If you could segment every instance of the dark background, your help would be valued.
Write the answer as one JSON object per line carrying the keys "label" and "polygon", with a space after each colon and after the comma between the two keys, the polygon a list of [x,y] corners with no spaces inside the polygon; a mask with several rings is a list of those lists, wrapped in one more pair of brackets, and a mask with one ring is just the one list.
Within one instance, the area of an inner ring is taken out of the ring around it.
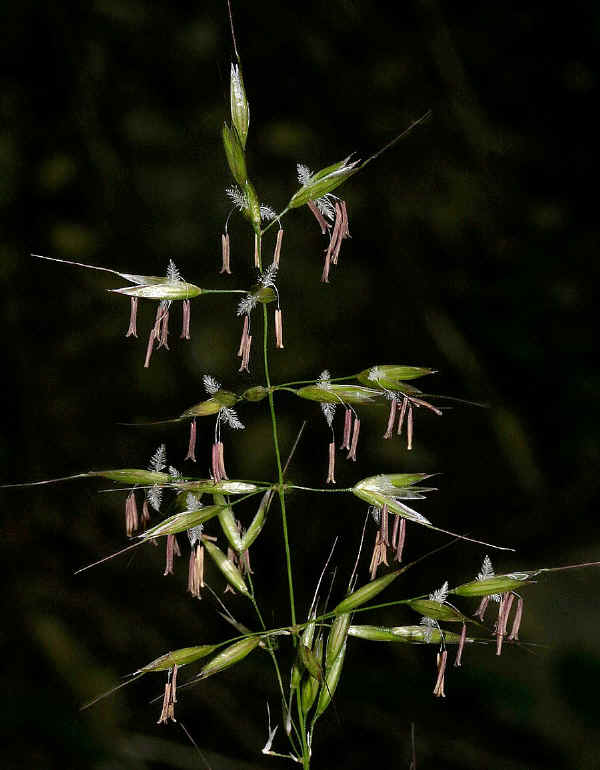
{"label": "dark background", "polygon": [[[378,2],[332,0],[326,3],[236,3],[234,10],[251,111],[249,170],[262,199],[280,209],[294,189],[296,161],[317,169],[354,152],[365,158],[430,107],[434,118],[344,186],[352,230],[329,286],[320,284],[322,236],[306,208],[287,218],[280,285],[285,321],[285,351],[272,353],[274,381],[316,376],[326,366],[338,377],[380,362],[435,366],[435,391],[489,403],[490,409],[457,407],[442,417],[418,413],[414,451],[381,439],[387,414],[363,410],[358,464],[338,464],[340,485],[380,471],[440,471],[439,490],[418,508],[442,527],[518,548],[517,554],[491,553],[498,571],[600,559],[594,498],[598,485],[598,375],[593,360],[597,233],[597,122],[600,10],[589,1],[554,9],[546,3],[461,4],[414,0],[391,12]],[[171,255],[187,279],[206,288],[250,284],[251,239],[241,219],[231,223],[233,277],[217,276],[220,235],[229,206],[222,191],[230,182],[219,141],[226,112],[231,49],[224,4],[138,0],[44,3],[3,3],[0,158],[2,310],[6,396],[1,454],[6,482],[36,480],[106,467],[142,466],[164,439],[172,464],[181,467],[188,437],[184,425],[133,428],[120,425],[172,417],[203,397],[200,375],[209,372],[234,390],[262,380],[256,346],[251,376],[237,374],[240,325],[232,298],[207,297],[193,301],[191,343],[178,341],[173,320],[171,352],[156,353],[149,371],[141,366],[155,306],[142,305],[139,340],[124,340],[130,303],[105,291],[123,284],[114,276],[33,260],[30,252],[76,259],[133,273],[162,274]],[[3,591],[2,766],[8,768],[191,768],[203,766],[179,725],[155,727],[163,676],[147,677],[82,714],[79,705],[165,650],[231,636],[207,598],[199,603],[185,594],[185,557],[173,577],[162,578],[164,550],[147,547],[75,577],[72,570],[123,546],[123,494],[96,494],[110,485],[94,480],[2,492]],[[315,739],[314,768],[359,768],[380,759],[387,767],[408,768],[410,723],[415,722],[418,768],[599,768],[600,617],[596,569],[549,576],[527,590],[522,638],[543,645],[529,650],[510,648],[497,660],[492,646],[467,650],[462,671],[449,671],[446,700],[433,699],[434,650],[352,642],[336,699],[339,721],[328,712]],[[266,737],[265,699],[277,707],[268,659],[256,653],[243,664],[180,695],[177,713],[215,770],[285,766],[259,754]],[[304,613],[334,536],[339,534],[337,597],[341,594],[355,555],[365,507],[353,498],[297,496],[290,500],[290,534],[297,573],[298,608]],[[278,400],[284,451],[306,417],[309,424],[290,473],[300,483],[323,484],[328,434],[316,406],[282,395]],[[267,479],[274,472],[265,402],[239,408],[248,430],[225,438],[230,476]],[[277,507],[253,551],[254,577],[269,625],[288,622],[287,597]],[[485,550],[463,543],[407,574],[391,595],[409,596],[473,578]],[[444,536],[409,525],[407,558],[444,543]],[[408,610],[394,609],[362,619],[391,625],[416,622]],[[212,420],[200,423],[199,475],[208,465]],[[228,600],[241,620],[254,623],[240,598]]]}

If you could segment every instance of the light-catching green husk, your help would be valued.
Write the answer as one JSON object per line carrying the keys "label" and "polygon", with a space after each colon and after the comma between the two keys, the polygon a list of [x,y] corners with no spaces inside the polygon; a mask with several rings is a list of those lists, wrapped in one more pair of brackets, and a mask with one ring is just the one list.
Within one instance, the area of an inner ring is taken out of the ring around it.
{"label": "light-catching green husk", "polygon": [[242,149],[245,149],[249,127],[249,106],[245,91],[242,74],[239,65],[232,63],[230,75],[230,102],[232,126],[237,132]]}
{"label": "light-catching green husk", "polygon": [[[208,553],[229,584],[245,596],[249,597],[250,593],[243,578],[241,573],[238,569],[226,556],[220,549],[209,540],[203,538],[202,542]],[[214,506],[220,509],[222,506]]]}
{"label": "light-catching green husk", "polygon": [[296,395],[304,399],[324,403],[351,404],[361,405],[368,404],[384,403],[386,400],[382,392],[373,388],[369,388],[358,385],[345,385],[332,383],[324,387],[317,385],[309,385],[295,390]]}
{"label": "light-catching green husk", "polygon": [[240,530],[231,507],[227,505],[224,496],[219,494],[214,494],[213,497],[215,504],[222,506],[218,514],[218,517],[221,528],[227,539],[230,545],[238,555],[243,550],[241,541]]}
{"label": "light-catching green husk", "polygon": [[269,391],[263,386],[252,386],[242,393],[242,398],[250,402],[257,402],[262,400],[267,397]]}
{"label": "light-catching green husk", "polygon": [[323,637],[320,633],[314,644],[314,651],[301,644],[301,653],[302,660],[305,666],[306,672],[302,685],[301,695],[302,707],[305,714],[309,711],[317,697],[320,686],[323,680],[323,673],[321,664],[323,653]]}
{"label": "light-catching green husk", "polygon": [[345,644],[351,620],[350,613],[345,613],[335,618],[330,628],[327,640],[325,664],[326,672],[330,669]]}
{"label": "light-catching green husk", "polygon": [[130,469],[118,469],[89,472],[87,475],[91,477],[101,477],[113,481],[129,485],[142,485],[146,486],[161,485],[165,485],[174,478],[166,473],[159,472],[141,469]]}
{"label": "light-catching green husk", "polygon": [[143,667],[134,672],[134,675],[147,672],[168,670],[175,665],[182,666],[190,664],[213,653],[218,647],[218,645],[201,645],[197,646],[184,648],[169,652],[152,661]]}
{"label": "light-catching green husk", "polygon": [[186,410],[181,414],[180,419],[199,416],[207,416],[215,414],[223,407],[232,407],[240,400],[237,394],[224,390],[220,390],[210,398],[203,401],[193,406]]}
{"label": "light-catching green husk", "polygon": [[324,684],[321,688],[315,714],[315,719],[319,717],[327,709],[330,704],[341,677],[346,650],[346,643],[345,641],[336,658],[328,669],[326,673]]}
{"label": "light-catching green husk", "polygon": [[195,285],[182,281],[175,281],[164,278],[160,281],[146,285],[135,286],[109,290],[113,293],[118,293],[133,297],[144,299],[174,301],[195,298],[203,293],[203,289]]}
{"label": "light-catching green husk", "polygon": [[385,505],[390,513],[395,514],[414,522],[426,526],[433,527],[432,523],[421,514],[401,502],[402,499],[422,499],[425,493],[433,489],[413,486],[419,481],[428,478],[432,474],[382,474],[359,481],[353,488],[353,494],[371,505],[381,509]]}
{"label": "light-catching green husk", "polygon": [[[461,635],[453,632],[443,631],[434,627],[421,625],[414,625],[395,627],[384,627],[369,625],[351,625],[348,631],[349,636],[377,642],[395,642],[411,644],[438,644],[443,640],[447,643],[459,643]],[[467,638],[466,642],[473,642],[473,638]]]}
{"label": "light-catching green husk", "polygon": [[401,568],[380,577],[362,586],[356,590],[339,603],[332,611],[337,615],[342,615],[348,613],[361,606],[376,596],[395,580],[406,568]]}
{"label": "light-catching green husk", "polygon": [[312,175],[306,184],[301,187],[292,197],[288,204],[288,208],[295,208],[317,199],[331,192],[346,181],[349,177],[357,171],[357,162],[349,163],[349,157],[341,161],[324,168]]}
{"label": "light-catching green husk", "polygon": [[434,373],[436,371],[429,368],[399,365],[378,365],[364,370],[357,375],[357,379],[364,385],[371,387],[378,387],[389,390],[406,390],[405,381],[414,379]]}
{"label": "light-catching green husk", "polygon": [[211,479],[193,480],[175,481],[169,485],[181,492],[193,492],[199,494],[213,494],[217,493],[229,495],[238,495],[249,494],[260,489],[257,485],[247,482],[235,480],[223,480],[217,483]]}
{"label": "light-catching green husk", "polygon": [[261,499],[258,510],[246,531],[242,536],[241,541],[241,552],[247,550],[254,542],[262,530],[266,522],[270,504],[274,493],[272,489],[268,489]]}
{"label": "light-catching green husk", "polygon": [[225,122],[222,129],[222,138],[227,160],[232,176],[239,185],[243,187],[247,179],[247,173],[244,150],[236,130],[232,128]]}
{"label": "light-catching green husk", "polygon": [[220,672],[234,665],[242,660],[256,648],[260,643],[261,637],[248,637],[232,644],[219,653],[203,667],[197,678],[203,679]]}
{"label": "light-catching green husk", "polygon": [[413,610],[426,617],[447,622],[471,622],[470,618],[468,618],[459,611],[450,605],[430,599],[416,599],[408,602],[408,604]]}
{"label": "light-catching green husk", "polygon": [[450,590],[449,593],[465,597],[482,597],[506,592],[514,590],[530,583],[529,578],[534,577],[543,570],[533,570],[535,571],[519,572],[495,576],[481,580],[477,580],[464,584]]}
{"label": "light-catching green husk", "polygon": [[302,657],[301,652],[304,648],[311,648],[313,641],[315,629],[315,622],[309,622],[304,629],[300,637],[300,641],[294,663],[292,667],[291,676],[291,689],[296,689],[300,684],[303,672],[305,668]]}
{"label": "light-catching green husk", "polygon": [[193,511],[185,511],[175,514],[156,525],[139,534],[139,538],[145,541],[161,536],[177,534],[204,523],[217,515],[221,510],[221,505],[214,505],[212,506],[205,506]]}

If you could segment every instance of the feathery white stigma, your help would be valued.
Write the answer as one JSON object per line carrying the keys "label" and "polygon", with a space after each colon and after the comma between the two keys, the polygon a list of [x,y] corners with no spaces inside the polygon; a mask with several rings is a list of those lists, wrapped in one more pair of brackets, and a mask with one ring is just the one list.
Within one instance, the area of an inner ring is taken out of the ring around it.
{"label": "feathery white stigma", "polygon": [[203,386],[206,392],[211,396],[215,394],[221,389],[221,385],[215,378],[207,374],[202,376],[202,380]]}
{"label": "feathery white stigma", "polygon": [[438,589],[433,592],[429,595],[429,599],[436,602],[442,604],[446,601],[448,594],[448,581],[445,581],[443,585]]}
{"label": "feathery white stigma", "polygon": [[173,260],[174,259],[170,259],[167,269],[166,276],[168,281],[173,282],[182,282],[183,279],[180,273]]}
{"label": "feathery white stigma", "polygon": [[233,408],[229,407],[222,407],[219,412],[219,418],[225,422],[231,429],[240,430],[245,428],[244,424],[240,421],[238,416],[236,412]]}
{"label": "feathery white stigma", "polygon": [[149,462],[148,469],[155,472],[161,472],[167,467],[166,450],[166,446],[163,442],[158,448],[152,457]]}

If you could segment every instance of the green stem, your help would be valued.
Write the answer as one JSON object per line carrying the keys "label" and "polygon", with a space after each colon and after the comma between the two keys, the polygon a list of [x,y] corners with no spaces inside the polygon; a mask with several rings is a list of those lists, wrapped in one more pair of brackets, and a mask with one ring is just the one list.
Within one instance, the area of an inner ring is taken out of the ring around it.
{"label": "green stem", "polygon": [[[284,477],[280,451],[276,415],[269,371],[268,340],[268,318],[267,307],[263,304],[263,352],[265,381],[268,392],[268,400],[272,426],[273,442],[276,458],[278,477],[278,492],[280,503],[283,536],[286,559],[286,564],[289,592],[290,609],[292,626],[296,625],[296,614],[292,570],[285,501]],[[309,770],[310,760],[306,738],[304,716],[302,712],[300,700],[298,700],[298,707],[300,719],[300,736],[302,752],[303,766],[304,770]],[[259,256],[260,255],[262,232],[258,239]],[[290,741],[294,745],[291,734]],[[296,698],[300,698],[299,691]],[[285,704],[285,695],[282,696]],[[279,671],[276,664],[277,671],[279,677]],[[275,656],[273,652],[273,660]]]}
{"label": "green stem", "polygon": [[236,293],[247,294],[248,292],[247,290],[239,289],[202,289],[202,294],[221,294]]}
{"label": "green stem", "polygon": [[250,588],[250,598],[254,608],[261,627],[265,631],[267,630],[261,613],[256,600],[255,596],[255,592],[252,579],[250,573],[248,573],[247,578]]}
{"label": "green stem", "polygon": [[[267,643],[266,648],[271,658],[275,670],[280,692],[282,703],[285,707],[286,699],[281,673],[277,659],[269,639]],[[254,608],[263,631],[267,630],[255,596],[255,591],[252,579],[249,573],[247,577],[249,583],[251,592],[250,597]],[[297,752],[297,747],[291,735],[289,736],[292,747]]]}
{"label": "green stem", "polygon": [[296,625],[296,617],[290,548],[289,544],[285,498],[285,491],[283,483],[283,470],[279,446],[277,423],[269,370],[268,347],[268,318],[266,305],[263,305],[263,347],[265,380],[268,391],[268,397],[273,436],[273,441],[276,458],[279,485],[278,489],[282,518],[282,527],[286,558],[286,563],[289,591],[290,608],[292,625]]}
{"label": "green stem", "polygon": [[272,386],[271,390],[272,392],[279,391],[285,391],[294,393],[296,396],[297,392],[294,388],[282,386]]}
{"label": "green stem", "polygon": [[302,743],[302,750],[303,770],[309,770],[310,764],[310,755],[307,743],[306,734],[306,726],[305,715],[303,711],[301,699],[301,689],[299,686],[296,691],[296,695],[297,707],[300,724],[300,731]]}
{"label": "green stem", "polygon": [[294,485],[289,485],[289,488],[301,490],[310,492],[327,493],[344,493],[353,492],[353,488],[314,488],[302,486]]}
{"label": "green stem", "polygon": [[283,211],[276,216],[270,223],[261,230],[260,234],[261,238],[277,221],[278,223],[281,218],[290,210],[287,206]]}
{"label": "green stem", "polygon": [[[293,385],[314,384],[318,381],[314,377],[313,379],[307,380],[288,382],[273,386],[274,389],[281,389],[285,387]],[[345,377],[332,378],[328,381],[333,382],[339,382],[351,380],[356,379],[356,375],[343,376]]]}
{"label": "green stem", "polygon": [[259,271],[262,276],[263,271],[262,266],[262,232],[259,230],[254,230],[255,234],[256,242],[256,257],[255,266]]}

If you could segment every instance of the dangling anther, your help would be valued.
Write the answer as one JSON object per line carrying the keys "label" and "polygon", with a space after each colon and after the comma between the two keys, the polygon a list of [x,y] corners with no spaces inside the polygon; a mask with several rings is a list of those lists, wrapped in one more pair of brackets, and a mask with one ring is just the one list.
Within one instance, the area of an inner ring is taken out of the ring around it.
{"label": "dangling anther", "polygon": [[125,337],[133,336],[137,338],[137,332],[136,323],[137,319],[138,297],[131,296],[131,305],[129,327]]}
{"label": "dangling anther", "polygon": [[189,299],[185,299],[183,302],[182,311],[182,329],[180,339],[190,340],[190,331],[191,309],[191,304]]}
{"label": "dangling anther", "polygon": [[277,234],[276,242],[274,251],[273,262],[277,266],[279,266],[281,249],[284,230],[280,227]]}
{"label": "dangling anther", "polygon": [[185,460],[191,460],[196,463],[195,451],[196,445],[196,417],[190,422],[190,434],[189,438],[188,451]]}
{"label": "dangling anther", "polygon": [[284,349],[283,341],[282,318],[282,312],[280,308],[275,309],[275,328],[276,344],[276,348],[280,349]]}
{"label": "dangling anther", "polygon": [[383,437],[387,439],[391,438],[393,432],[395,421],[397,406],[397,402],[395,398],[392,398],[390,405],[390,409],[386,431]]}
{"label": "dangling anther", "polygon": [[138,516],[135,495],[133,489],[129,494],[126,500],[125,513],[125,527],[127,536],[131,537],[138,528]]}
{"label": "dangling anther", "polygon": [[350,408],[346,408],[345,413],[344,426],[343,441],[340,447],[341,450],[345,449],[350,451],[350,445],[352,425],[352,411]]}
{"label": "dangling anther", "polygon": [[223,273],[231,274],[230,263],[230,244],[229,235],[229,233],[222,234],[221,240],[222,250],[222,266],[220,271],[221,275]]}
{"label": "dangling anther", "polygon": [[459,668],[462,664],[462,655],[465,643],[466,637],[467,628],[466,623],[463,623],[457,653],[455,660],[454,666]]}
{"label": "dangling anther", "polygon": [[356,454],[359,435],[360,429],[360,421],[355,414],[354,418],[352,438],[350,448],[348,454],[346,458],[351,460],[356,461]]}
{"label": "dangling anther", "polygon": [[308,207],[313,214],[317,220],[321,229],[321,233],[324,234],[327,232],[328,227],[328,223],[319,210],[316,204],[312,201],[308,201],[307,204]]}
{"label": "dangling anther", "polygon": [[254,266],[258,269],[260,269],[260,262],[259,243],[258,236],[255,232],[254,239]]}
{"label": "dangling anther", "polygon": [[328,449],[329,456],[328,473],[326,481],[327,484],[331,483],[334,484],[336,483],[334,475],[335,467],[335,443],[333,440],[329,445],[329,451]]}
{"label": "dangling anther", "polygon": [[444,683],[447,660],[447,649],[442,652],[437,654],[437,667],[438,671],[437,678],[433,693],[437,697],[445,697]]}

